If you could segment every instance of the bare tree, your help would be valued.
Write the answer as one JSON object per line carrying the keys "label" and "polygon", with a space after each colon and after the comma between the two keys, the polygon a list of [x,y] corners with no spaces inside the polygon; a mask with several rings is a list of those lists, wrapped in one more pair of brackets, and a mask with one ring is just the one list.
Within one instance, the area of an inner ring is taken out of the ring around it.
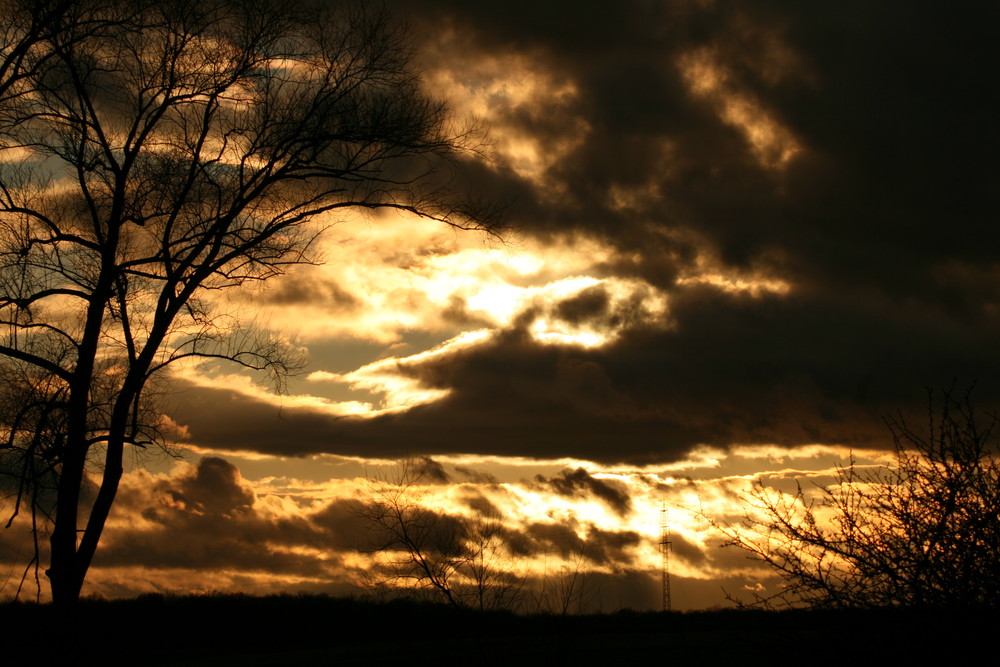
{"label": "bare tree", "polygon": [[[295,367],[280,344],[215,311],[213,292],[263,281],[307,260],[316,235],[348,209],[394,208],[464,228],[486,228],[490,222],[482,210],[460,203],[431,176],[462,149],[464,137],[447,131],[446,108],[422,94],[403,31],[384,13],[349,3],[279,3],[266,0],[84,0],[76,2],[4,0],[1,5],[7,22],[0,51],[0,367],[5,378],[0,461],[13,480],[14,514],[29,506],[33,522],[51,520],[49,579],[56,604],[72,604],[78,597],[118,488],[125,448],[158,444],[157,421],[146,401],[154,377],[182,358],[221,358],[279,377]],[[91,498],[82,495],[92,463],[101,480]]]}
{"label": "bare tree", "polygon": [[355,505],[355,514],[363,522],[365,539],[358,549],[376,556],[366,582],[373,594],[380,596],[397,595],[427,597],[461,608],[498,609],[567,615],[591,610],[598,596],[590,569],[592,562],[575,530],[567,526],[555,528],[551,535],[562,540],[560,566],[555,568],[532,566],[529,552],[532,548],[511,530],[500,511],[494,508],[480,509],[471,515],[450,513],[434,507],[428,487],[435,483],[436,468],[427,458],[404,459],[389,475],[369,478],[366,497]]}
{"label": "bare tree", "polygon": [[427,507],[421,485],[428,483],[426,460],[410,459],[401,462],[396,472],[387,479],[369,479],[370,497],[359,503],[356,512],[366,526],[368,542],[361,549],[377,555],[374,577],[375,587],[405,594],[431,592],[436,598],[453,606],[483,609],[517,609],[522,601],[524,578],[518,571],[517,560],[508,547],[503,518],[496,513],[488,512],[473,517],[455,516]]}
{"label": "bare tree", "polygon": [[562,615],[581,614],[592,610],[600,592],[595,588],[592,573],[588,568],[588,560],[582,550],[572,550],[564,564],[560,565],[556,571],[550,571],[547,567],[532,588],[532,605],[534,612],[549,613]]}
{"label": "bare tree", "polygon": [[998,418],[993,414],[981,423],[967,395],[960,400],[945,391],[939,407],[929,406],[926,435],[912,430],[901,417],[887,420],[895,444],[893,464],[862,468],[853,462],[837,471],[837,483],[817,489],[818,497],[800,486],[790,496],[758,484],[747,500],[749,507],[743,523],[722,528],[732,544],[744,548],[783,578],[784,588],[771,596],[757,596],[756,603],[768,606],[873,607],[893,606],[997,608],[1000,604],[1000,463],[992,435]]}

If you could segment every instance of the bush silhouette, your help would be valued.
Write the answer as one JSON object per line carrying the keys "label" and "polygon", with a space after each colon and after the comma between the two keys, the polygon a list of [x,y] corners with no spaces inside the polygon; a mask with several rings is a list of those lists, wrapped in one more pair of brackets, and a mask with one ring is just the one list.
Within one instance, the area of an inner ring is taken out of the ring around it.
{"label": "bush silhouette", "polygon": [[979,608],[996,609],[1000,604],[1000,468],[992,435],[998,416],[977,417],[968,393],[958,400],[946,390],[935,408],[933,394],[929,396],[927,432],[914,432],[901,416],[886,420],[895,444],[892,463],[873,467],[856,466],[854,462],[838,469],[836,483],[819,489],[819,498],[799,485],[794,495],[782,494],[759,483],[745,500],[749,503],[742,523],[722,527],[731,544],[745,549],[783,578],[783,589],[770,595],[756,594],[754,604],[761,606]]}

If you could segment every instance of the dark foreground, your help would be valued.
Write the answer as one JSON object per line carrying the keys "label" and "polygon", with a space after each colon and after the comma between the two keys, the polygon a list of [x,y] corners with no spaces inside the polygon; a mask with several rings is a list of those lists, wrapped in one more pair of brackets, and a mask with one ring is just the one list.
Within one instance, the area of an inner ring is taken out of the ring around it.
{"label": "dark foreground", "polygon": [[818,664],[926,662],[992,652],[998,616],[970,611],[934,612],[905,610],[834,612],[806,611],[770,612],[736,610],[680,613],[627,612],[581,616],[516,616],[508,613],[459,611],[443,606],[404,602],[370,603],[346,599],[306,596],[249,597],[245,596],[163,597],[147,596],[134,600],[82,602],[73,618],[64,617],[47,605],[11,603],[0,605],[0,625],[4,638],[4,658],[27,654],[30,664],[181,665],[189,666],[328,665],[486,665],[621,664],[643,659],[660,663],[695,660],[700,664],[782,664],[790,661]]}

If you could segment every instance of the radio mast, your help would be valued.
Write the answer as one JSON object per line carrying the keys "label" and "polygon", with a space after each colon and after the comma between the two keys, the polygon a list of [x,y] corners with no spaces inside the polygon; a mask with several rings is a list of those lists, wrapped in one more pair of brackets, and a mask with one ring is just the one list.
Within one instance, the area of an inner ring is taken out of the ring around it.
{"label": "radio mast", "polygon": [[672,547],[670,536],[670,529],[667,521],[668,517],[665,501],[662,501],[660,514],[661,532],[660,542],[659,543],[662,556],[662,607],[663,611],[670,611],[672,606],[670,583],[670,575],[669,564]]}

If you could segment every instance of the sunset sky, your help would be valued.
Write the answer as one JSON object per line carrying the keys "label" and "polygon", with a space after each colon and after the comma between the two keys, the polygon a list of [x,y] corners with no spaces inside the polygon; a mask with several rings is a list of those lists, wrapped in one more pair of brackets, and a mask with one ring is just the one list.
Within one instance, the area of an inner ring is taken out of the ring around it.
{"label": "sunset sky", "polygon": [[[997,9],[951,10],[901,2],[538,1],[472,2],[388,2],[409,25],[427,94],[447,101],[456,124],[475,122],[488,130],[486,146],[456,164],[453,185],[503,205],[509,230],[497,237],[389,212],[327,218],[314,265],[297,267],[255,290],[228,294],[223,305],[300,350],[305,369],[281,388],[231,365],[204,363],[175,369],[161,400],[179,459],[146,451],[132,461],[83,593],[111,597],[152,591],[355,592],[370,564],[352,501],[371,499],[373,478],[391,478],[401,458],[418,458],[425,471],[414,501],[461,519],[499,512],[524,570],[554,576],[575,567],[589,574],[596,607],[660,608],[660,507],[671,525],[673,606],[680,610],[725,605],[724,593],[776,585],[739,552],[724,548],[710,521],[736,520],[740,497],[757,476],[785,491],[799,478],[824,482],[852,450],[861,465],[883,460],[893,443],[882,417],[899,412],[916,426],[926,415],[927,389],[975,384],[977,405],[1000,405],[1000,266],[997,248],[996,113],[990,98]],[[30,546],[21,528],[1,532],[3,595],[17,587]]]}

